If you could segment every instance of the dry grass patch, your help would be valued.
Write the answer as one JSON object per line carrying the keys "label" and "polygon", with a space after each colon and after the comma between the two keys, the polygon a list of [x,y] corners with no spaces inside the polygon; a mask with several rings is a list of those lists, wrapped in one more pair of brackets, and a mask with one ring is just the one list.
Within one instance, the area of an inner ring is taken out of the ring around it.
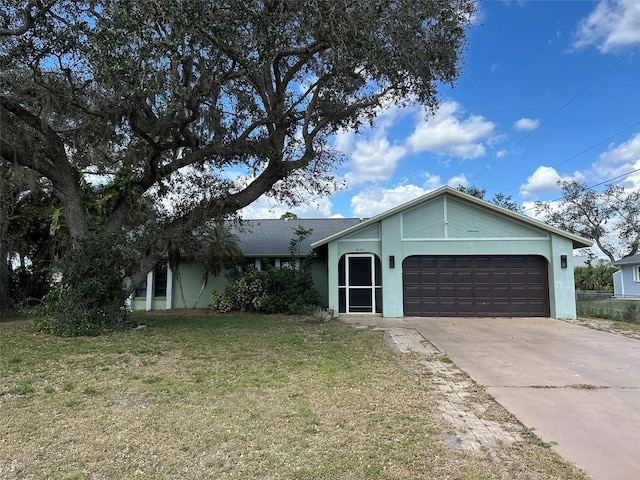
{"label": "dry grass patch", "polygon": [[[28,321],[0,323],[0,478],[105,479],[121,478],[340,479],[408,479],[581,478],[549,450],[539,453],[534,444],[478,454],[450,450],[440,435],[445,427],[436,413],[428,377],[408,374],[401,356],[393,355],[380,332],[354,329],[338,323],[310,324],[287,318],[239,316],[174,316],[166,315],[141,315],[148,328],[92,338],[53,338],[31,331]],[[519,464],[529,465],[526,475]]]}

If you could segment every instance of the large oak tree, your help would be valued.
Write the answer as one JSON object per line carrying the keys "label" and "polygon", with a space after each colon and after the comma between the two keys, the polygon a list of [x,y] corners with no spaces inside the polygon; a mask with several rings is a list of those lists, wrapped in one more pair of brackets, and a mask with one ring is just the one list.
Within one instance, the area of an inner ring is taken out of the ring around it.
{"label": "large oak tree", "polygon": [[599,249],[613,262],[621,257],[637,254],[640,246],[640,191],[629,191],[618,185],[608,185],[604,191],[598,191],[576,181],[563,181],[559,184],[564,197],[557,203],[537,202],[536,207],[538,213],[543,215],[546,222],[559,228],[594,241]]}
{"label": "large oak tree", "polygon": [[[329,194],[337,185],[331,171],[342,156],[332,148],[331,136],[341,129],[357,129],[362,122],[371,121],[389,105],[416,102],[432,111],[437,105],[437,85],[454,83],[460,74],[461,55],[475,7],[474,0],[308,0],[158,0],[143,2],[128,0],[11,1],[0,9],[0,154],[3,160],[27,168],[44,179],[60,201],[64,227],[72,239],[81,239],[90,233],[123,234],[137,252],[135,263],[126,267],[123,299],[165,253],[171,239],[210,220],[228,217],[265,194],[295,205],[307,194]],[[133,245],[142,237],[149,239],[143,247]]]}

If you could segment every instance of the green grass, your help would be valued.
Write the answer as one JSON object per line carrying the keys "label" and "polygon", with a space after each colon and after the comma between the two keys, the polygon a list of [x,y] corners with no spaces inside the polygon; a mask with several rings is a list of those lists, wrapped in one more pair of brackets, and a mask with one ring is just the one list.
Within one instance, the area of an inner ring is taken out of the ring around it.
{"label": "green grass", "polygon": [[558,457],[552,450],[529,443],[478,453],[451,450],[444,441],[443,433],[448,428],[439,417],[429,377],[409,373],[404,363],[412,357],[393,355],[381,332],[357,329],[334,322],[324,324],[301,322],[294,318],[196,315],[190,316],[142,315],[137,319],[149,327],[92,338],[57,338],[34,332],[29,321],[0,322],[0,478],[95,479],[120,478],[170,479],[268,479],[499,479],[581,479],[576,470]]}
{"label": "green grass", "polygon": [[609,298],[602,298],[600,299],[578,299],[576,304],[578,316],[582,318],[592,318],[607,319],[630,324],[640,324],[640,301],[636,300],[613,299]]}

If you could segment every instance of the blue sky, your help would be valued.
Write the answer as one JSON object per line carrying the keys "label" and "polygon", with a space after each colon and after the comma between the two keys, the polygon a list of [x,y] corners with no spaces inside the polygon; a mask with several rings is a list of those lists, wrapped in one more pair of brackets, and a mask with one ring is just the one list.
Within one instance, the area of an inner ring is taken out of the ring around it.
{"label": "blue sky", "polygon": [[488,198],[499,192],[510,195],[532,215],[531,204],[537,200],[550,201],[559,198],[558,179],[573,179],[592,185],[607,181],[635,189],[640,187],[640,172],[628,173],[640,168],[640,0],[513,1],[486,0],[480,2],[465,54],[461,78],[453,88],[440,87],[440,111],[427,119],[421,107],[389,109],[379,117],[374,127],[356,134],[344,133],[335,138],[335,145],[345,153],[347,160],[337,173],[348,182],[346,188],[330,197],[309,199],[309,204],[294,209],[262,198],[243,212],[244,218],[276,218],[286,211],[292,211],[302,218],[338,217],[370,217],[441,186],[474,185],[486,189]]}

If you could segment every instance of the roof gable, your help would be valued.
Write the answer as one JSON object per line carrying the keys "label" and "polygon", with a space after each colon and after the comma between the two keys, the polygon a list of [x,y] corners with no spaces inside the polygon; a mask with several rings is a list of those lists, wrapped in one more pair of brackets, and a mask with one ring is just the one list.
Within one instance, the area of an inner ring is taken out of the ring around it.
{"label": "roof gable", "polygon": [[[324,238],[311,244],[314,249],[338,239],[351,235],[358,231],[392,216],[398,214],[410,215],[412,210],[418,208],[432,209],[428,216],[430,224],[426,227],[440,228],[440,224],[436,225],[437,218],[436,211],[440,208],[438,202],[443,202],[447,199],[452,199],[454,204],[475,207],[479,215],[472,221],[476,223],[475,227],[479,227],[490,235],[491,230],[484,224],[478,224],[478,219],[482,218],[486,220],[490,218],[497,219],[503,224],[509,224],[513,225],[514,230],[520,237],[525,230],[535,237],[552,233],[571,240],[574,248],[590,247],[593,243],[588,240],[556,228],[534,219],[507,209],[449,187],[445,186],[380,214],[351,227]],[[454,224],[454,230],[469,227],[469,224]],[[448,218],[443,224],[443,230],[449,220]],[[465,230],[481,229],[472,227]],[[468,234],[477,232],[465,232]],[[466,238],[474,238],[467,235]],[[491,235],[484,238],[492,238]],[[504,220],[511,220],[505,223]]]}

